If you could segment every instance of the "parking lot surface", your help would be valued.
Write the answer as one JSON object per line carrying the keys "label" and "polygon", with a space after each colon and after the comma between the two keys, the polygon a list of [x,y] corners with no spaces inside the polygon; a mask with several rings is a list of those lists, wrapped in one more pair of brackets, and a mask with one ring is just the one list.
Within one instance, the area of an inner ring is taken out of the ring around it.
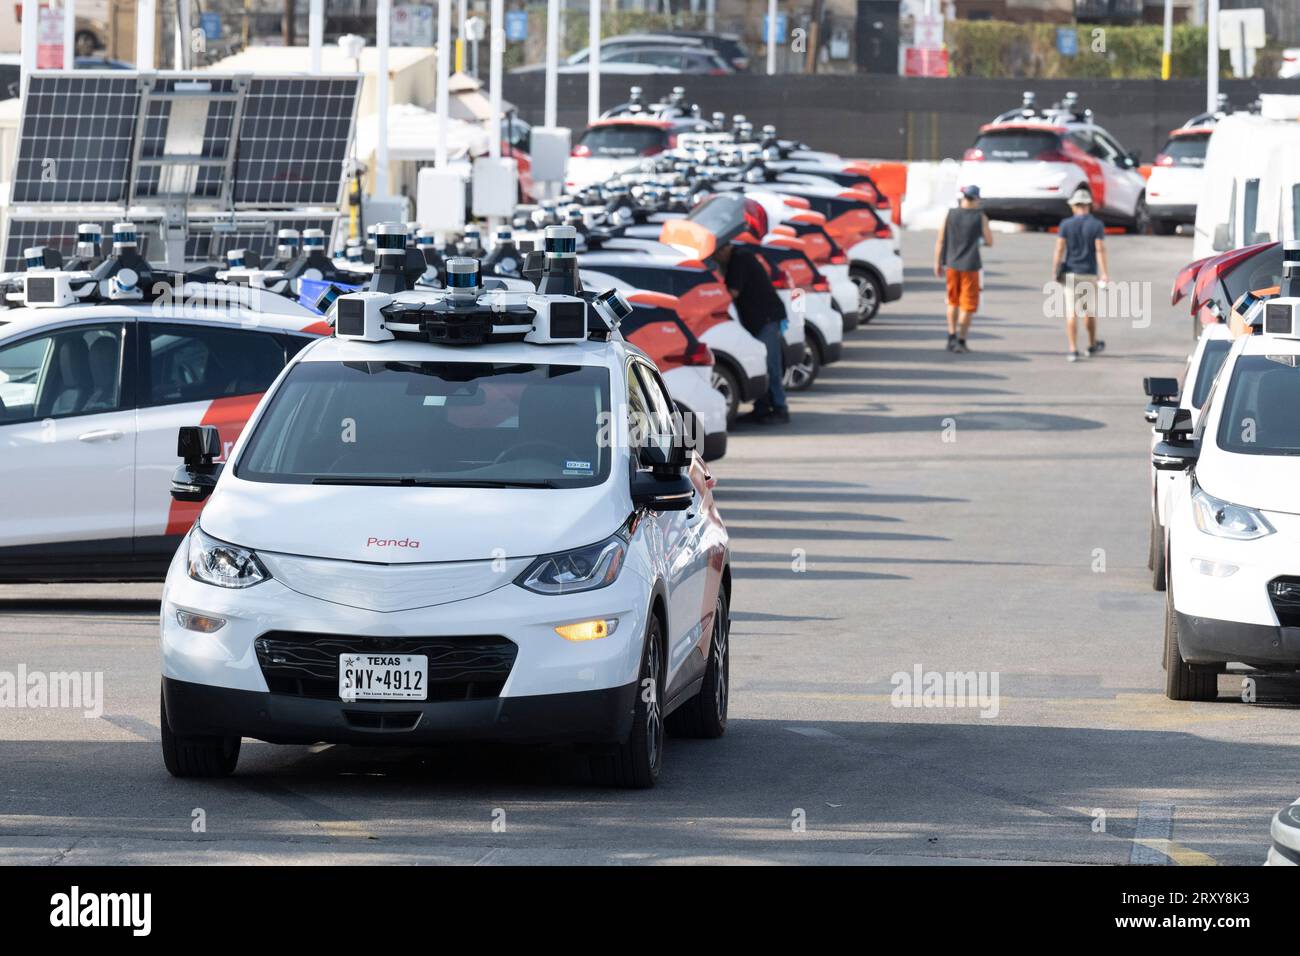
{"label": "parking lot surface", "polygon": [[[845,357],[792,403],[792,426],[738,428],[714,472],[734,551],[731,723],[721,741],[671,741],[658,788],[643,793],[598,789],[567,753],[508,749],[373,750],[246,743],[238,774],[219,783],[169,778],[158,745],[157,585],[0,587],[0,669],[103,672],[104,715],[92,719],[72,710],[0,708],[0,863],[444,862],[481,863],[851,862],[1262,863],[1271,815],[1300,791],[1295,684],[1260,680],[1256,704],[1240,702],[1241,676],[1223,675],[1217,703],[1175,703],[1164,698],[1160,657],[1164,596],[1150,589],[1146,558],[1148,427],[1142,422],[1142,376],[1178,374],[1190,342],[1186,312],[1168,307],[1168,283],[1192,251],[1186,238],[1112,237],[1112,278],[1140,283],[1151,319],[1103,319],[1104,356],[1067,365],[1061,320],[1043,314],[1052,236],[1003,234],[986,254],[986,297],[963,356],[943,351],[942,286],[927,271],[933,233],[906,234],[907,296],[845,340]],[[974,672],[992,701],[904,706],[897,690],[917,673]]]}

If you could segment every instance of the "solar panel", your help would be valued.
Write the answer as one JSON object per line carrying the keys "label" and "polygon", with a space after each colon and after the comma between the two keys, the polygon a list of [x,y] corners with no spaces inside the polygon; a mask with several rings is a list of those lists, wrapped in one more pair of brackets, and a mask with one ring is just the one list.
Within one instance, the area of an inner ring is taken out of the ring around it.
{"label": "solar panel", "polygon": [[226,204],[228,171],[238,144],[233,134],[238,117],[240,96],[246,82],[230,78],[208,77],[198,80],[189,75],[160,77],[150,81],[144,99],[144,114],[136,152],[133,194],[138,204],[155,200],[181,199]]}
{"label": "solar panel", "polygon": [[[59,250],[67,260],[75,251],[77,225],[81,223],[94,222],[99,224],[105,237],[111,236],[112,226],[120,217],[105,218],[80,216],[76,218],[34,218],[10,217],[0,272],[19,272],[23,266],[23,253],[26,248],[34,246],[47,246]],[[140,253],[147,258],[150,236],[149,227],[136,220],[141,227],[138,234],[138,246]]]}
{"label": "solar panel", "polygon": [[59,203],[95,203],[118,204],[125,202],[139,105],[139,93],[136,76],[34,74],[30,77],[16,156],[12,201],[16,205]]}
{"label": "solar panel", "polygon": [[235,203],[245,206],[336,206],[341,202],[344,179],[344,166],[351,137],[359,88],[358,77],[254,77],[244,101],[235,174]]}

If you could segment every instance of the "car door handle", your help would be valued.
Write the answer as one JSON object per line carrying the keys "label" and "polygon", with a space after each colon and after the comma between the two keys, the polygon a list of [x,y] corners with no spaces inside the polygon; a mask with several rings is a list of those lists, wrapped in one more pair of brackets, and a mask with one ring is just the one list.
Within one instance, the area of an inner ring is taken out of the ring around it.
{"label": "car door handle", "polygon": [[84,442],[105,442],[120,440],[125,435],[122,431],[113,429],[102,429],[84,433],[78,436],[78,440]]}

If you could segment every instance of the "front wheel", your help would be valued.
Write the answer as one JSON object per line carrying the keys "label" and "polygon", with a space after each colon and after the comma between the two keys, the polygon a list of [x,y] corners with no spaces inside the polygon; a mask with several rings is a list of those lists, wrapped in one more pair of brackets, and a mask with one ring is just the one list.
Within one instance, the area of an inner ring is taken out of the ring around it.
{"label": "front wheel", "polygon": [[1168,220],[1157,220],[1153,219],[1151,223],[1153,234],[1160,236],[1167,236],[1174,235],[1177,231],[1178,223]]}
{"label": "front wheel", "polygon": [[1183,659],[1179,645],[1177,619],[1171,588],[1167,589],[1164,634],[1164,660],[1166,687],[1166,695],[1170,700],[1183,701],[1211,701],[1217,699],[1217,671],[1213,668],[1189,664]]}
{"label": "front wheel", "polygon": [[176,735],[172,732],[167,712],[165,694],[160,696],[161,741],[165,767],[171,775],[180,778],[215,778],[228,776],[234,772],[240,755],[241,741],[240,737]]}
{"label": "front wheel", "polygon": [[711,633],[708,665],[699,692],[670,715],[666,721],[666,727],[673,736],[691,738],[720,738],[726,730],[729,695],[729,610],[726,594],[720,591],[716,604]]}
{"label": "front wheel", "polygon": [[851,279],[858,290],[859,306],[859,323],[864,324],[871,321],[879,311],[883,300],[883,289],[879,280],[863,268],[853,268],[850,274]]}
{"label": "front wheel", "polygon": [[611,786],[643,789],[655,786],[661,768],[664,742],[664,721],[662,712],[663,670],[662,625],[657,616],[652,615],[648,624],[631,730],[628,737],[610,753],[593,755],[590,762],[591,773],[596,782]]}

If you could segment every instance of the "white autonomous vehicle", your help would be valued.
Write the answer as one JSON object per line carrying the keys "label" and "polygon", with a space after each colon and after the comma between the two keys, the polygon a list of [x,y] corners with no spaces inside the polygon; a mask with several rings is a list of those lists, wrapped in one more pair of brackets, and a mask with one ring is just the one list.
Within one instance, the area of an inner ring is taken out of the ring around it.
{"label": "white autonomous vehicle", "polygon": [[1239,338],[1231,348],[1195,428],[1187,408],[1162,408],[1156,428],[1165,436],[1152,455],[1155,468],[1178,474],[1178,480],[1167,487],[1165,664],[1167,697],[1178,700],[1204,700],[1216,697],[1217,675],[1231,662],[1263,670],[1300,670],[1300,566],[1296,558],[1300,532],[1300,320],[1300,248],[1288,248],[1283,288],[1288,296],[1261,303],[1259,332]]}
{"label": "white autonomous vehicle", "polygon": [[381,226],[370,291],[321,297],[335,333],[304,348],[271,386],[223,464],[213,461],[222,441],[213,428],[182,428],[173,495],[207,503],[170,564],[162,602],[162,748],[167,769],[176,776],[219,776],[234,772],[243,736],[276,743],[418,744],[443,740],[571,741],[590,753],[593,778],[617,786],[651,787],[660,773],[665,734],[720,737],[728,717],[729,539],[711,494],[712,478],[687,443],[671,396],[655,366],[616,331],[631,306],[615,291],[588,298],[579,285],[572,228],[548,228],[545,267],[536,294],[500,291],[471,258],[448,259],[446,291],[404,291],[400,266],[387,266],[389,237]]}

